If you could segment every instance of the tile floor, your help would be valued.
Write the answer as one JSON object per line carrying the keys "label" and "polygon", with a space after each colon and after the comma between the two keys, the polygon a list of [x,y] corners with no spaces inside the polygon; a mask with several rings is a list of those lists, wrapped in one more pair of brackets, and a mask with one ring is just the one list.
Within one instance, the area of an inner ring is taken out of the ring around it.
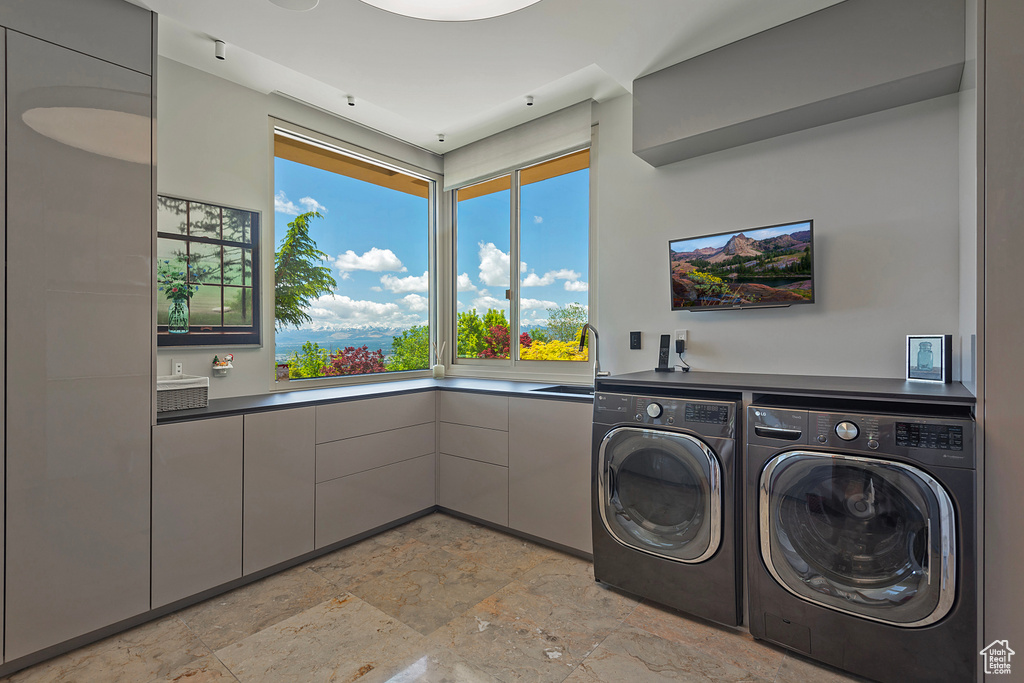
{"label": "tile floor", "polygon": [[753,640],[749,635],[665,610],[597,584],[589,562],[437,512],[299,566],[15,674],[2,681],[136,683],[174,680],[182,683],[317,682],[465,683],[492,682],[641,683],[667,681],[756,681],[828,683],[861,680]]}

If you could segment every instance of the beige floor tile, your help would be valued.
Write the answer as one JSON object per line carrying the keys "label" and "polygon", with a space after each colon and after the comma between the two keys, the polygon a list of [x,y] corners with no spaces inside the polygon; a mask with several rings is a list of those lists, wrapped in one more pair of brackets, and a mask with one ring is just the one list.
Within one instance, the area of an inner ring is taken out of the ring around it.
{"label": "beige floor tile", "polygon": [[519,577],[542,562],[557,555],[556,551],[551,550],[517,537],[482,527],[472,527],[459,538],[443,546],[444,550],[463,556],[472,561],[499,571],[515,578]]}
{"label": "beige floor tile", "polygon": [[555,683],[562,680],[612,631],[622,622],[616,617],[562,600],[532,594],[516,581],[436,631],[430,639],[465,658],[501,681],[536,681]]}
{"label": "beige floor tile", "polygon": [[759,677],[708,652],[674,641],[664,639],[646,631],[629,626],[624,626],[607,637],[597,649],[585,659],[567,680],[571,683],[656,683],[664,681],[697,681],[711,683],[767,682],[773,679]]}
{"label": "beige floor tile", "polygon": [[406,562],[413,557],[429,552],[432,547],[415,540],[403,540],[395,538],[396,543],[391,545],[378,543],[373,539],[367,539],[351,546],[340,549],[304,565],[334,584],[343,591],[347,591],[357,584],[369,579],[391,571],[398,565]]}
{"label": "beige floor tile", "polygon": [[333,583],[304,567],[296,567],[265,578],[180,611],[178,615],[213,651],[229,645],[342,593]]}
{"label": "beige floor tile", "polygon": [[381,668],[391,667],[407,658],[409,652],[416,648],[425,651],[428,646],[424,637],[403,624],[350,594],[325,602],[216,652],[217,656],[241,683],[313,683],[358,680]]}
{"label": "beige floor tile", "polygon": [[375,536],[373,540],[384,545],[399,545],[409,540],[416,540],[434,547],[441,547],[458,540],[468,533],[483,528],[468,521],[443,513],[435,512]]}
{"label": "beige floor tile", "polygon": [[776,679],[777,683],[870,683],[869,680],[803,657],[793,653],[787,652],[783,663]]}
{"label": "beige floor tile", "polygon": [[434,548],[395,567],[390,571],[364,581],[351,589],[353,594],[425,635],[430,633],[511,582],[511,577],[438,548]]}
{"label": "beige floor tile", "polygon": [[139,626],[123,633],[57,657],[3,679],[15,683],[137,683],[159,678],[210,654],[209,649],[174,615]]}
{"label": "beige floor tile", "polygon": [[617,622],[627,617],[639,603],[639,599],[634,596],[618,591],[595,581],[592,563],[564,553],[555,553],[553,557],[545,560],[522,575],[518,580],[524,591],[545,599],[603,615]]}
{"label": "beige floor tile", "polygon": [[448,649],[434,645],[425,651],[414,648],[400,661],[391,666],[386,665],[371,672],[359,679],[359,683],[499,683],[496,679]]}
{"label": "beige floor tile", "polygon": [[213,654],[196,660],[187,665],[177,669],[164,676],[153,679],[150,683],[236,683],[237,679],[230,672]]}
{"label": "beige floor tile", "polygon": [[664,639],[702,650],[763,678],[774,679],[777,674],[785,656],[785,651],[765,643],[760,643],[747,633],[738,629],[723,626],[677,612],[668,608],[645,602],[637,607],[624,622],[628,625],[645,630]]}

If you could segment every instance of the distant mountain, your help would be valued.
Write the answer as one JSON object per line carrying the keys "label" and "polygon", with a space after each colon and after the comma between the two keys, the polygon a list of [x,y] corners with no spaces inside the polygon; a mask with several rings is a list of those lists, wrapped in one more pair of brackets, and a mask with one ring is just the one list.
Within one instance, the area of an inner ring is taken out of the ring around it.
{"label": "distant mountain", "polygon": [[713,263],[719,263],[738,256],[755,257],[768,252],[790,250],[800,251],[810,243],[810,231],[804,230],[784,235],[757,240],[748,237],[743,233],[734,235],[721,247],[707,247],[688,252],[673,252],[672,257],[673,264],[682,272],[694,269],[688,262],[695,260],[703,260]]}

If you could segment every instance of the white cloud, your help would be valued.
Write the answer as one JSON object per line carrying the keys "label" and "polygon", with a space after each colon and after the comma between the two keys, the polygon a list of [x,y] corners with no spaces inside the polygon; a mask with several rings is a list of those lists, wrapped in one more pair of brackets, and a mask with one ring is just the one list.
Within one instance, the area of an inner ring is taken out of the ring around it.
{"label": "white cloud", "polygon": [[[484,284],[492,286],[508,287],[510,280],[510,255],[502,251],[492,243],[478,242],[479,250],[480,266],[479,271],[480,279]],[[525,272],[527,268],[526,262],[521,262],[520,271]]]}
{"label": "white cloud", "polygon": [[307,196],[300,199],[299,203],[304,207],[307,212],[312,211],[316,211],[322,213],[328,212],[327,208],[312,197]]}
{"label": "white cloud", "polygon": [[[522,282],[522,287],[543,286],[551,285],[558,279],[570,281],[576,281],[581,277],[581,273],[568,269],[561,269],[554,271],[549,271],[542,276],[538,276],[534,273],[529,273]],[[569,290],[573,292],[579,290]]]}
{"label": "white cloud", "polygon": [[331,262],[339,270],[343,272],[359,270],[378,272],[387,271],[406,272],[407,268],[403,266],[400,259],[389,249],[381,249],[374,247],[362,255],[357,255],[354,251],[348,250]]}
{"label": "white cloud", "polygon": [[274,198],[275,208],[275,212],[295,216],[296,216],[303,212],[292,202],[288,199],[284,191],[283,190],[276,192]]}
{"label": "white cloud", "polygon": [[428,272],[425,270],[422,276],[410,276],[402,278],[390,275],[385,275],[381,277],[381,283],[384,288],[394,293],[419,292],[426,292],[429,288],[429,279]]}
{"label": "white cloud", "polygon": [[457,276],[457,292],[476,291],[478,290],[472,283],[471,279],[466,272]]}
{"label": "white cloud", "polygon": [[563,284],[566,291],[575,292],[587,292],[589,288],[587,282],[577,281],[567,281]]}
{"label": "white cloud", "polygon": [[499,299],[489,296],[480,296],[473,300],[472,306],[481,315],[489,309],[494,308],[503,310],[507,305],[507,300],[503,299]]}
{"label": "white cloud", "polygon": [[406,311],[397,303],[353,299],[344,295],[325,295],[313,301],[307,311],[312,319],[308,326],[315,330],[326,330],[339,331],[356,329],[385,328],[403,329],[413,325],[426,323],[426,315],[410,306]]}
{"label": "white cloud", "polygon": [[543,217],[538,215],[534,215],[536,216],[533,216],[533,220],[534,224],[539,224],[543,223]]}
{"label": "white cloud", "polygon": [[401,299],[402,303],[411,311],[416,312],[424,312],[428,310],[429,298],[416,294],[409,294]]}
{"label": "white cloud", "polygon": [[520,298],[520,310],[535,310],[553,308],[557,308],[558,304],[553,301],[524,298]]}

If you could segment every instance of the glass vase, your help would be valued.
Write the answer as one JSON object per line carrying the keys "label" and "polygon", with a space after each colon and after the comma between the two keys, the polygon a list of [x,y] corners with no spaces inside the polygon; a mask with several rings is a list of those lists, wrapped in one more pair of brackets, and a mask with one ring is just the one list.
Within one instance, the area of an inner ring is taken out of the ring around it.
{"label": "glass vase", "polygon": [[184,299],[179,300],[172,300],[168,312],[168,333],[187,333],[189,330],[189,314],[188,301]]}

